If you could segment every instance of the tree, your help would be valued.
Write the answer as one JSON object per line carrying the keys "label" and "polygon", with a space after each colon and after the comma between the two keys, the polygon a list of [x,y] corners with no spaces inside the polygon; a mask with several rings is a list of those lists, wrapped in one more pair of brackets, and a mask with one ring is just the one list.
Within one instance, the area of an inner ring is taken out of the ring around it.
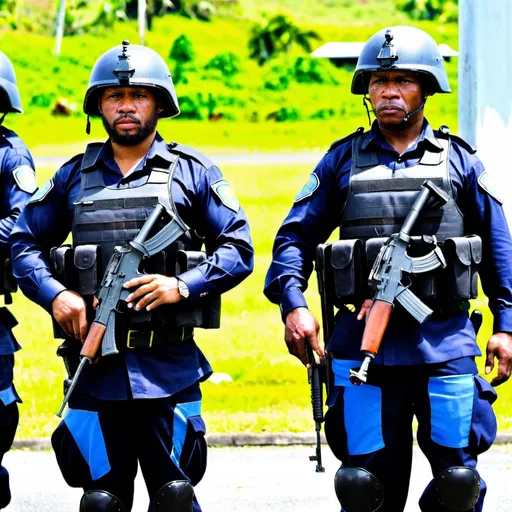
{"label": "tree", "polygon": [[396,4],[397,8],[407,13],[412,19],[421,20],[436,20],[444,22],[452,22],[457,21],[458,15],[458,0],[397,0]]}
{"label": "tree", "polygon": [[294,22],[290,17],[284,14],[278,14],[273,17],[265,24],[260,24],[253,27],[251,36],[248,45],[250,52],[250,58],[256,60],[261,67],[264,64],[279,53],[288,52],[293,45],[297,45],[305,51],[309,53],[312,51],[311,40],[321,40],[320,36],[314,31],[302,31]]}

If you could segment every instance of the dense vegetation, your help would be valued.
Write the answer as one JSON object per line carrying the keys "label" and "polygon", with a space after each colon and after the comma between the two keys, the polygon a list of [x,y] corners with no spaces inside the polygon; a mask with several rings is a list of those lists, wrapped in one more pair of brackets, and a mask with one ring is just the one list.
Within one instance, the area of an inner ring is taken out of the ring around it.
{"label": "dense vegetation", "polygon": [[[349,94],[353,65],[337,67],[326,59],[311,59],[308,51],[328,41],[363,41],[383,25],[413,23],[427,30],[440,42],[457,48],[457,27],[455,23],[434,23],[430,21],[412,21],[389,0],[329,0],[315,1],[284,0],[278,3],[283,10],[276,13],[274,2],[245,0],[230,2],[218,0],[216,12],[210,22],[173,13],[152,19],[152,30],[146,34],[146,43],[166,58],[176,83],[182,112],[180,119],[246,121],[251,123],[314,120],[347,124],[351,127],[365,121],[361,98]],[[38,121],[52,112],[58,100],[75,116],[82,116],[81,103],[91,69],[100,54],[125,38],[138,43],[136,20],[115,21],[108,29],[100,23],[90,27],[85,34],[65,37],[60,57],[53,56],[54,38],[47,33],[40,33],[32,26],[31,31],[6,29],[0,32],[0,49],[7,53],[15,64],[26,112]],[[452,126],[456,123],[457,96],[456,91],[457,60],[446,65],[455,95],[429,100],[429,116]],[[14,126],[25,122],[16,118]]]}

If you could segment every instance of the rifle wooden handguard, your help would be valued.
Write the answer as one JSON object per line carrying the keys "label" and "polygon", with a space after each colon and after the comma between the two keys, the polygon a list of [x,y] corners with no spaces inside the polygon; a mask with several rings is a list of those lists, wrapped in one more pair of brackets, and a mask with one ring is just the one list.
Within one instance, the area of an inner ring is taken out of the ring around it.
{"label": "rifle wooden handguard", "polygon": [[91,326],[81,350],[80,355],[83,357],[88,357],[91,359],[95,358],[101,344],[104,335],[107,327],[97,322],[92,322]]}
{"label": "rifle wooden handguard", "polygon": [[375,356],[379,349],[385,332],[393,309],[393,305],[385,301],[375,300],[373,305],[367,318],[365,327],[362,338],[361,351],[367,352]]}

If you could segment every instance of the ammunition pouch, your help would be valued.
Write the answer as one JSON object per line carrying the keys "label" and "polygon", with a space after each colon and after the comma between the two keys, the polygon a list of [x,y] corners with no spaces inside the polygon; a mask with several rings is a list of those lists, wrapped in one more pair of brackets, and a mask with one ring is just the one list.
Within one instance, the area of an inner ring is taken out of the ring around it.
{"label": "ammunition pouch", "polygon": [[[419,299],[429,304],[434,309],[448,310],[455,309],[461,302],[476,298],[478,293],[478,276],[477,267],[482,257],[482,239],[474,234],[469,236],[449,238],[439,245],[447,263],[446,267],[419,274],[412,274],[403,277],[410,281],[410,289]],[[365,299],[373,297],[376,288],[374,283],[368,283],[369,272],[388,238],[370,238],[365,244],[361,239],[341,240],[327,245],[324,252],[323,271],[320,276],[329,302],[339,309],[346,304],[361,304]],[[413,258],[423,256],[429,253],[438,245],[435,238],[431,236],[413,236],[408,249],[408,255]]]}
{"label": "ammunition pouch", "polygon": [[[218,328],[220,324],[220,316],[221,302],[220,296],[209,296],[196,300],[185,300],[176,304],[160,306],[151,312],[134,310],[125,308],[122,311],[125,326],[129,330],[150,332],[170,328]],[[82,245],[74,248],[69,245],[65,245],[58,248],[53,248],[50,253],[53,276],[67,288],[80,294],[86,302],[89,322],[94,319],[93,300],[101,284],[103,263],[101,247],[96,245]],[[148,259],[143,261],[140,271],[144,273],[159,274],[171,276],[178,276],[182,273],[195,267],[206,260],[206,253],[199,251],[190,251],[178,250],[175,258],[170,258],[167,252],[163,251]],[[58,323],[53,319],[54,338],[66,338],[67,336]]]}

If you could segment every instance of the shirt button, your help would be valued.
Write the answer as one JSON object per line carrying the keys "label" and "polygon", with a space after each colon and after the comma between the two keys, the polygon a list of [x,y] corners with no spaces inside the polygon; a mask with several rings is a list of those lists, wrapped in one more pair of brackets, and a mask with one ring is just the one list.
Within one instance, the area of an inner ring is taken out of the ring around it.
{"label": "shirt button", "polygon": [[402,162],[402,158],[400,156],[397,160],[397,163],[401,163]]}

